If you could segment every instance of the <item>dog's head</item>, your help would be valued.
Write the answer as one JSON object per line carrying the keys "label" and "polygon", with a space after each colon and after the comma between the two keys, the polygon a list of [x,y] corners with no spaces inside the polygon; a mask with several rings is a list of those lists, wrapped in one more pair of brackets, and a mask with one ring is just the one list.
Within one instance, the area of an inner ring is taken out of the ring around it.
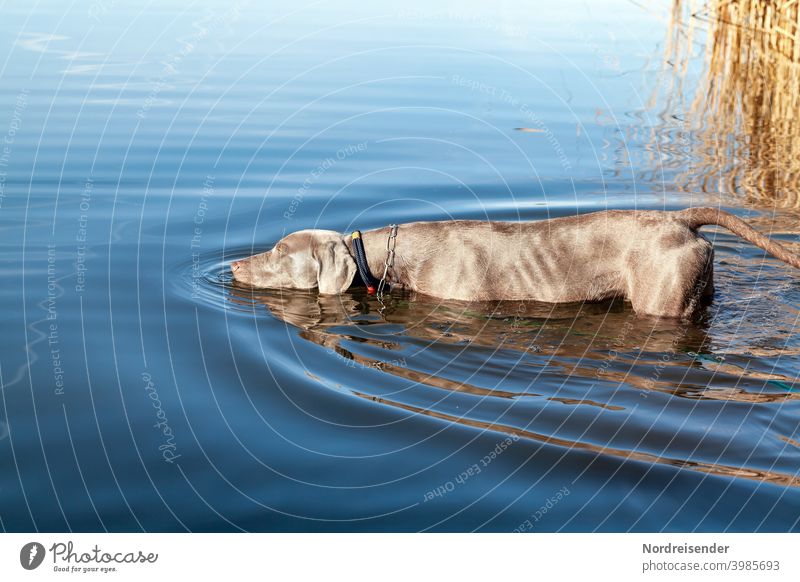
{"label": "dog's head", "polygon": [[299,231],[288,235],[279,241],[272,250],[244,259],[232,262],[231,268],[236,281],[256,287],[275,288],[308,289],[317,288],[321,294],[338,294],[348,289],[358,268],[342,236],[334,231],[313,229]]}

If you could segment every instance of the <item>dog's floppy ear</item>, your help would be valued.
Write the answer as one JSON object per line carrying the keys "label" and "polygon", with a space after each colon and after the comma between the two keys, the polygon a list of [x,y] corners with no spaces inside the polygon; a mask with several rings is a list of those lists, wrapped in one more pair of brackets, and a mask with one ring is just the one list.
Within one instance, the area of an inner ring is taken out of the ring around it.
{"label": "dog's floppy ear", "polygon": [[339,294],[346,290],[351,284],[357,269],[355,261],[351,255],[346,244],[341,238],[335,237],[331,239],[321,241],[314,245],[313,253],[318,265],[317,276],[319,293],[324,294]]}

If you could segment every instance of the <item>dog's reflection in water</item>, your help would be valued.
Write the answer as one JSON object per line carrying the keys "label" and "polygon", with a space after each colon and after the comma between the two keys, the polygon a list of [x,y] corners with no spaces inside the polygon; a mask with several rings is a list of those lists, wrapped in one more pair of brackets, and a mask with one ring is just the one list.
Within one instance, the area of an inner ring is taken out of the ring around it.
{"label": "dog's reflection in water", "polygon": [[[639,376],[631,373],[631,367],[651,365],[686,365],[687,355],[702,352],[707,330],[702,321],[693,323],[638,316],[621,302],[613,303],[558,305],[529,302],[490,302],[484,303],[445,301],[413,294],[394,294],[385,296],[383,301],[358,289],[338,295],[321,295],[313,291],[265,290],[234,285],[229,288],[231,301],[245,307],[263,304],[272,316],[299,329],[301,338],[327,348],[359,364],[439,386],[443,383],[450,389],[474,391],[465,384],[402,368],[396,364],[403,359],[394,355],[408,347],[430,350],[449,347],[448,357],[456,357],[470,349],[480,348],[481,364],[494,355],[504,354],[503,361],[513,360],[528,366],[550,366],[562,376],[593,377],[607,381],[620,380],[636,387]],[[343,343],[353,346],[360,343],[386,350],[386,358],[380,360],[343,347]],[[668,383],[654,381],[641,388],[673,390]],[[485,388],[477,391],[502,396],[502,391]]]}
{"label": "dog's reflection in water", "polygon": [[[263,304],[272,316],[299,329],[299,337],[331,350],[353,363],[440,388],[501,397],[517,397],[533,393],[508,392],[493,386],[480,387],[464,381],[451,380],[436,372],[442,368],[442,361],[463,358],[479,370],[495,360],[509,370],[497,370],[499,380],[511,373],[539,374],[536,386],[551,381],[561,386],[566,378],[589,379],[647,391],[653,390],[691,399],[734,400],[744,402],[771,402],[798,398],[798,394],[790,389],[794,379],[779,375],[754,371],[726,362],[709,352],[708,321],[702,317],[691,322],[636,315],[623,301],[560,305],[531,302],[467,302],[445,301],[416,294],[390,294],[381,300],[359,289],[333,296],[304,291],[254,289],[235,285],[229,286],[229,300],[247,308]],[[752,389],[753,382],[770,382],[779,389],[766,392]],[[415,367],[406,366],[403,352],[413,347]],[[357,345],[379,349],[384,356],[376,359],[374,349],[359,351]],[[429,349],[430,364],[423,365]]]}
{"label": "dog's reflection in water", "polygon": [[[263,305],[273,317],[297,328],[299,337],[337,353],[345,366],[373,369],[419,385],[490,399],[540,398],[573,406],[594,406],[608,411],[625,410],[609,397],[598,396],[596,386],[604,386],[603,394],[638,391],[643,397],[655,391],[679,398],[764,403],[797,399],[799,395],[790,389],[763,389],[767,385],[790,386],[793,379],[755,371],[721,361],[708,351],[708,323],[702,319],[693,323],[638,316],[624,303],[561,305],[511,302],[475,303],[447,302],[422,296],[392,294],[381,301],[359,289],[335,296],[306,292],[243,288],[236,285],[229,287],[229,300],[250,311]],[[366,388],[352,394],[400,409],[484,429],[493,430],[558,444],[559,438],[480,419],[467,414],[455,416],[433,406],[422,408],[405,397],[368,394]],[[800,483],[781,473],[751,471],[744,476],[740,468],[602,447],[602,452],[654,462],[673,464],[711,473],[741,476],[796,486]],[[588,443],[563,441],[566,447],[593,448]],[[569,386],[573,393],[565,394],[564,386]],[[363,386],[366,380],[359,378],[357,384]]]}

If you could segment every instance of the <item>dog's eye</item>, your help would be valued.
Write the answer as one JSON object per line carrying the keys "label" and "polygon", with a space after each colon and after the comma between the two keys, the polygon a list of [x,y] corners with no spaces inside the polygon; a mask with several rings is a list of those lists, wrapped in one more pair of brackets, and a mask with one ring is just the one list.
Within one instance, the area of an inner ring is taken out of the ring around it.
{"label": "dog's eye", "polygon": [[277,244],[279,245],[276,245],[274,250],[280,255],[284,255],[287,251],[286,246],[282,244]]}

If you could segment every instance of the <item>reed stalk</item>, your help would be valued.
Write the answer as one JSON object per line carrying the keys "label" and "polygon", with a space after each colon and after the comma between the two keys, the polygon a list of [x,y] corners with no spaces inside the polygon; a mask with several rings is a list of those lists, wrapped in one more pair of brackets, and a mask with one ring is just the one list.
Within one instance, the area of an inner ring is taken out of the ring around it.
{"label": "reed stalk", "polygon": [[[743,196],[756,202],[787,207],[800,207],[800,26],[800,0],[712,0],[699,5],[689,0],[675,0],[665,45],[664,62],[667,79],[659,83],[665,118],[668,111],[681,111],[682,128],[666,127],[669,136],[657,136],[657,148],[666,154],[663,158],[677,170],[676,182],[685,188]],[[691,98],[685,95],[687,74],[697,48],[694,44],[698,28],[705,28],[705,48],[701,70]],[[675,143],[686,144],[675,137],[681,130],[688,133],[689,152],[675,151]]]}

